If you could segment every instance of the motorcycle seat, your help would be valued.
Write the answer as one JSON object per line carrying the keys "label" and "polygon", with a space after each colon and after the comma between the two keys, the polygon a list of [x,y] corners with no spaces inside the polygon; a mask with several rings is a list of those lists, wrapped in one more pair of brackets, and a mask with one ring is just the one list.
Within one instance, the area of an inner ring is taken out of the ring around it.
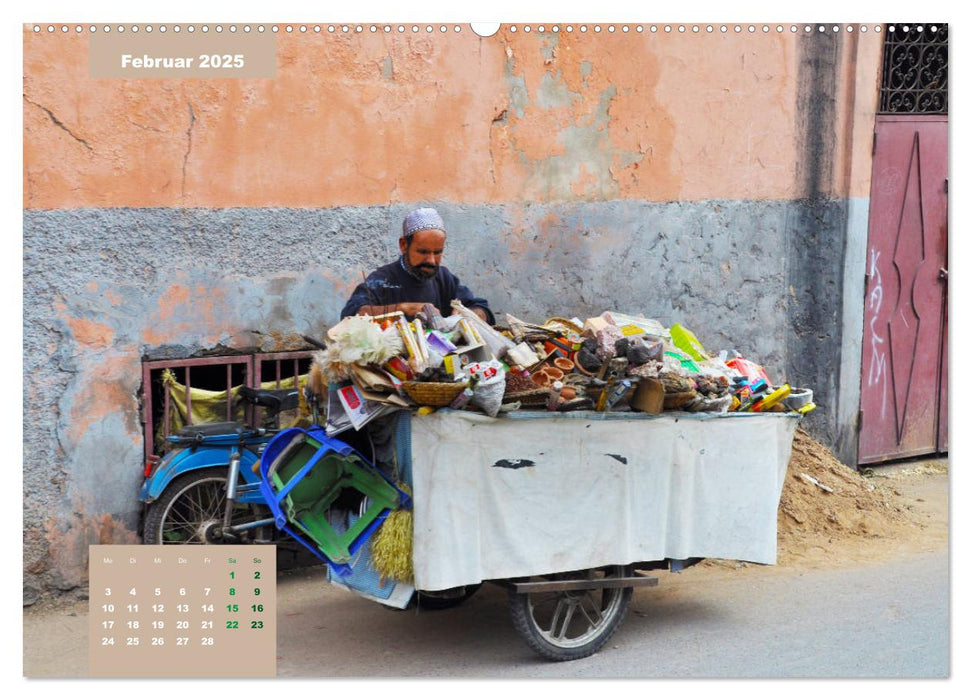
{"label": "motorcycle seat", "polygon": [[235,435],[246,428],[241,423],[235,422],[218,422],[216,423],[204,423],[182,427],[177,434],[180,438],[193,438],[197,436],[208,437],[227,435]]}
{"label": "motorcycle seat", "polygon": [[252,404],[265,407],[274,413],[287,410],[291,410],[297,407],[299,403],[299,391],[295,389],[255,389],[244,386],[239,389],[239,395],[241,399]]}

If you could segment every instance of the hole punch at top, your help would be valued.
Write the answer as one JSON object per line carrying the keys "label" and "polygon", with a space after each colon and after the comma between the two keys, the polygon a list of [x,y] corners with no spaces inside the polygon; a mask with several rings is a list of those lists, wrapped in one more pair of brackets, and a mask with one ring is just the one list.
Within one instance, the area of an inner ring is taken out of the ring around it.
{"label": "hole punch at top", "polygon": [[473,22],[470,26],[472,27],[472,31],[484,38],[489,37],[499,31],[499,22]]}

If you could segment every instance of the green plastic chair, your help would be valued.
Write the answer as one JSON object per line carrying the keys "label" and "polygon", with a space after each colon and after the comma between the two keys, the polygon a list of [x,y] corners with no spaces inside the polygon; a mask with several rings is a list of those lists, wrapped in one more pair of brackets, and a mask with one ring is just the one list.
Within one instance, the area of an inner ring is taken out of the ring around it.
{"label": "green plastic chair", "polygon": [[[340,441],[327,437],[322,429],[306,430],[295,428],[280,433],[268,446],[261,461],[264,494],[271,505],[278,527],[282,527],[281,521],[292,524],[312,541],[329,562],[339,565],[346,564],[391,510],[409,505],[410,499],[351,447]],[[344,532],[337,532],[327,519],[327,512],[345,489],[352,489],[370,500],[364,514]]]}

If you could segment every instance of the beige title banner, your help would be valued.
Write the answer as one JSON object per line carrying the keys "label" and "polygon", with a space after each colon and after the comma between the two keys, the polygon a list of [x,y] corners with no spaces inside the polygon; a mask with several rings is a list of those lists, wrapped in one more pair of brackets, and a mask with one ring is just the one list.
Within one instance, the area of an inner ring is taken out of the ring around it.
{"label": "beige title banner", "polygon": [[90,36],[90,76],[96,78],[271,78],[276,75],[276,38],[274,34],[202,32],[199,27],[192,33],[149,33],[139,26],[139,31],[120,33],[97,33]]}

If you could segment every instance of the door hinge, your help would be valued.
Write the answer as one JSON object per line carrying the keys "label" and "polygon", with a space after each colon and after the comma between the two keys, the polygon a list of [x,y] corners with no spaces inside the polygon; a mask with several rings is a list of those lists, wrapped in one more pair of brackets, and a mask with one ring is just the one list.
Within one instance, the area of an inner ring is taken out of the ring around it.
{"label": "door hinge", "polygon": [[944,184],[944,193],[947,194],[948,192],[949,179],[945,177]]}
{"label": "door hinge", "polygon": [[873,135],[872,148],[871,155],[875,155],[877,144],[877,134],[875,131]]}
{"label": "door hinge", "polygon": [[862,430],[864,412],[861,408],[858,412],[857,421],[857,428],[858,430]]}

